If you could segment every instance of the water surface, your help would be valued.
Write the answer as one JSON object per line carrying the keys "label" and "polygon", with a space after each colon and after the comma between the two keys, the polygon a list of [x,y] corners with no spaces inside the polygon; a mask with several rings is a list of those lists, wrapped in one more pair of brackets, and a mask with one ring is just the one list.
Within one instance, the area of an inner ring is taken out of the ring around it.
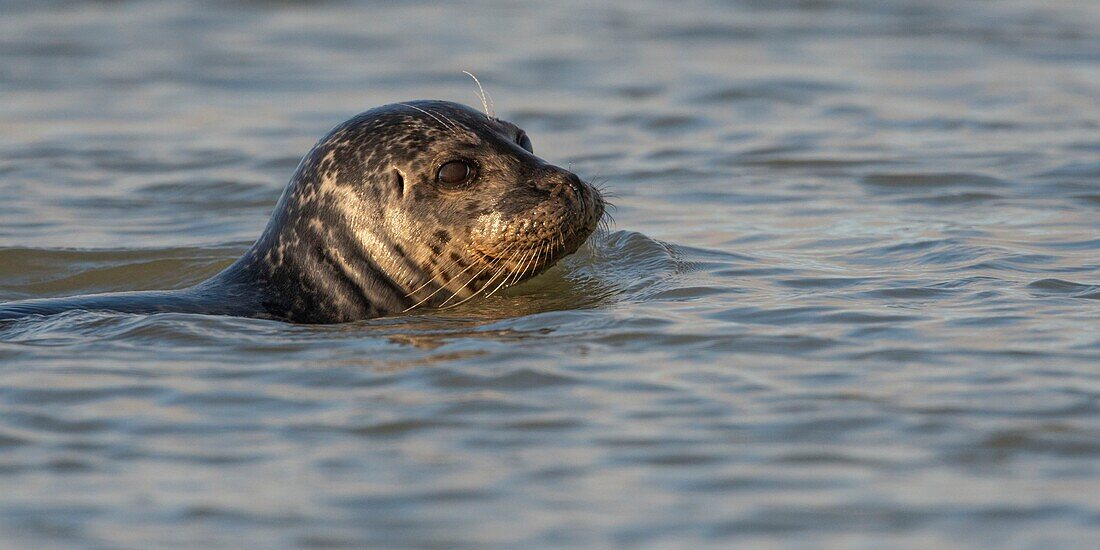
{"label": "water surface", "polygon": [[1095,544],[1100,532],[1100,8],[1093,2],[884,2],[827,0],[808,2],[472,2],[375,6],[350,2],[7,2],[0,15],[0,300],[192,285],[231,263],[259,233],[297,161],[330,127],[369,107],[419,97],[478,102],[464,69],[477,73],[493,95],[497,113],[527,129],[537,153],[611,189],[615,228],[536,280],[463,308],[328,327],[176,314],[142,316],[79,312],[0,325],[0,536],[4,547],[691,547],[742,545],[862,547],[1061,547]]}

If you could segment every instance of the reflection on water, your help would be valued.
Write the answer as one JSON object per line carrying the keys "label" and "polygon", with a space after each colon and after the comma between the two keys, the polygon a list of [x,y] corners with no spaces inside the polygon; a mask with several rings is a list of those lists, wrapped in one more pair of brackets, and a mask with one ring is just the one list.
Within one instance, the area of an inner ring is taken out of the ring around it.
{"label": "reflection on water", "polygon": [[1093,2],[700,2],[527,3],[472,1],[454,5],[275,2],[9,2],[0,12],[0,300],[194,284],[227,265],[257,236],[299,157],[333,125],[368,107],[417,97],[477,102],[464,68],[480,75],[502,116],[525,127],[540,155],[601,183],[614,193],[616,227],[546,274],[520,287],[457,308],[330,327],[178,314],[142,316],[81,312],[0,324],[0,535],[5,547],[257,546],[262,547],[711,546],[763,544],[846,546],[1086,546],[1100,530],[1100,336],[1100,9]]}

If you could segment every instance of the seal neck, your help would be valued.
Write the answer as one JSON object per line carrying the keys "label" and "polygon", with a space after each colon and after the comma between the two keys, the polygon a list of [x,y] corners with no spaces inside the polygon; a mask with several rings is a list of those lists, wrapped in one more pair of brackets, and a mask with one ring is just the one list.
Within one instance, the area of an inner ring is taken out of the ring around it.
{"label": "seal neck", "polygon": [[406,291],[390,277],[362,244],[338,231],[332,230],[322,236],[285,231],[265,235],[235,263],[214,278],[221,285],[237,288],[244,286],[251,287],[259,297],[259,306],[266,315],[302,323],[330,323],[354,321],[403,311],[412,305]]}

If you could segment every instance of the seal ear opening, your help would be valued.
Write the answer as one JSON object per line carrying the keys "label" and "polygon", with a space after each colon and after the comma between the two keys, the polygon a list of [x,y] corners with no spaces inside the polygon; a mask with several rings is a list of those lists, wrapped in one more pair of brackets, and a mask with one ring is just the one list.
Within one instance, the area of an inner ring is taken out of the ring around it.
{"label": "seal ear opening", "polygon": [[404,196],[405,188],[404,176],[397,168],[393,168],[391,176],[393,188],[399,196]]}

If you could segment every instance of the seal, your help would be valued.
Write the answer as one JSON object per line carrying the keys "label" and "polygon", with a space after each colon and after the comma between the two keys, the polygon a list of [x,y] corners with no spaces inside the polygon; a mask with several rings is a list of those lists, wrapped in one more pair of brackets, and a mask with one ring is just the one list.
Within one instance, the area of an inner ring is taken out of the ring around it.
{"label": "seal", "polygon": [[600,192],[573,173],[535,157],[529,136],[516,125],[454,102],[422,100],[382,106],[362,113],[335,127],[305,155],[291,178],[261,236],[243,256],[217,275],[192,287],[178,290],[125,292],[18,301],[0,305],[0,320],[75,310],[98,310],[129,313],[177,312],[275,319],[301,323],[340,323],[400,313],[419,307],[446,308],[511,286],[537,275],[577,249],[599,225],[605,210]]}

